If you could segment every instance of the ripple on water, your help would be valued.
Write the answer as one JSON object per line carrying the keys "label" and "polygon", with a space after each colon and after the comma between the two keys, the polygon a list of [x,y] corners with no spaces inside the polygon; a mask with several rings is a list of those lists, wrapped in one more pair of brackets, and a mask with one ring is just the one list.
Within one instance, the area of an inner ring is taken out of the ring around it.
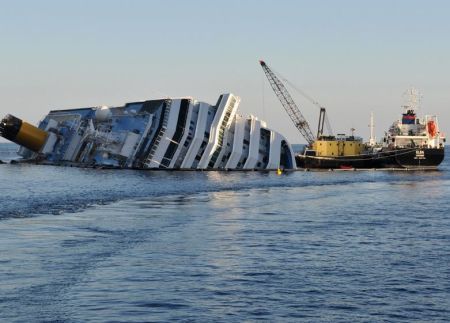
{"label": "ripple on water", "polygon": [[446,321],[449,317],[450,281],[450,210],[446,202],[450,192],[449,167],[445,164],[442,171],[426,173],[362,172],[299,172],[284,176],[268,173],[152,172],[97,170],[26,165],[0,165],[0,281],[0,318],[4,321],[283,321]]}

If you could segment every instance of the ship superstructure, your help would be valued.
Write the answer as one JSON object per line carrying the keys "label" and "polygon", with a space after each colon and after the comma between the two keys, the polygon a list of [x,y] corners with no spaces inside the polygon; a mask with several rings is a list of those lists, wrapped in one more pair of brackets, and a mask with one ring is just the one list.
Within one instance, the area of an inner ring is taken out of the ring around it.
{"label": "ship superstructure", "polygon": [[415,112],[419,109],[421,96],[417,89],[411,88],[404,93],[406,102],[403,106],[404,111],[400,119],[393,123],[383,138],[381,153],[386,153],[395,152],[394,158],[387,159],[385,163],[388,166],[413,168],[417,167],[422,168],[434,168],[440,164],[444,157],[444,145],[446,140],[445,136],[439,129],[438,119],[436,115],[426,115],[420,119]]}
{"label": "ship superstructure", "polygon": [[239,169],[243,170],[290,169],[296,168],[294,153],[288,141],[280,134],[268,128],[265,122],[253,116],[245,117],[238,114],[240,97],[227,93],[220,96],[216,104],[212,105],[189,97],[177,98],[166,98],[128,103],[119,107],[102,106],[64,110],[53,110],[35,127],[11,115],[6,116],[0,123],[0,135],[22,146],[18,153],[26,159],[47,164],[54,164],[101,167],[149,169]]}
{"label": "ship superstructure", "polygon": [[444,145],[445,137],[439,130],[437,116],[433,115],[427,115],[422,119],[418,118],[416,114],[419,104],[419,94],[416,89],[409,89],[406,93],[409,97],[406,103],[403,107],[404,111],[401,118],[392,124],[392,125],[386,133],[383,141],[385,147],[394,148],[409,148],[413,147],[430,148],[440,148]]}

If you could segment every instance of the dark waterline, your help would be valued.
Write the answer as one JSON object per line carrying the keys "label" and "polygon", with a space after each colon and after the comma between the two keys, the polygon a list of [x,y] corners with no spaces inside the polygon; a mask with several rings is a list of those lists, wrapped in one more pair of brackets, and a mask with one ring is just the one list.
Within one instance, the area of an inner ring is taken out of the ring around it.
{"label": "dark waterline", "polygon": [[[245,320],[292,321],[447,321],[450,316],[450,210],[448,203],[450,188],[450,166],[446,159],[438,172],[300,172],[279,176],[274,173],[164,172],[116,171],[28,165],[0,165],[0,318],[4,321],[205,321],[241,321]],[[14,158],[11,146],[0,145],[0,159]]]}

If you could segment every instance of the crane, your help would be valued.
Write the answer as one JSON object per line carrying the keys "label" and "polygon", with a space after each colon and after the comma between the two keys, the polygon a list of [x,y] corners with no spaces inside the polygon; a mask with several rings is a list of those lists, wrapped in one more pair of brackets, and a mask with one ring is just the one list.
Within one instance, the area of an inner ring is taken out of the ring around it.
{"label": "crane", "polygon": [[318,138],[323,136],[324,124],[326,121],[329,132],[331,133],[331,127],[326,116],[326,109],[313,99],[304,93],[304,92],[297,89],[304,97],[320,108],[317,136],[314,136],[308,123],[286,88],[279,78],[275,74],[267,65],[264,61],[260,60],[260,64],[272,88],[296,127],[300,132],[308,143],[310,146]]}
{"label": "crane", "polygon": [[272,88],[285,109],[291,119],[296,127],[300,132],[308,143],[310,146],[315,141],[315,137],[312,132],[308,123],[304,117],[301,112],[284,85],[267,65],[264,61],[260,60],[260,64]]}

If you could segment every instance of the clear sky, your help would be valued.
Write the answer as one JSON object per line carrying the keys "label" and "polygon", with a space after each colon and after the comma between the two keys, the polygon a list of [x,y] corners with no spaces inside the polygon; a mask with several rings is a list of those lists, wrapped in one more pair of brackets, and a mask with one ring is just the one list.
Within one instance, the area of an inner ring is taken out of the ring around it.
{"label": "clear sky", "polygon": [[[199,100],[215,103],[220,93],[233,92],[242,98],[240,110],[242,114],[253,114],[267,121],[270,127],[281,132],[293,143],[304,142],[272,92],[258,63],[261,58],[291,82],[326,106],[335,133],[349,133],[349,128],[356,127],[356,133],[367,139],[370,112],[374,111],[377,137],[381,136],[383,132],[401,114],[402,94],[410,85],[418,88],[423,95],[421,114],[438,114],[442,131],[450,131],[450,1],[383,1],[279,1],[250,0],[206,1],[94,1],[0,1],[0,116],[10,113],[35,124],[51,109],[104,105],[120,105],[129,101],[167,96],[192,96]],[[319,110],[291,89],[294,98],[315,131]]]}

